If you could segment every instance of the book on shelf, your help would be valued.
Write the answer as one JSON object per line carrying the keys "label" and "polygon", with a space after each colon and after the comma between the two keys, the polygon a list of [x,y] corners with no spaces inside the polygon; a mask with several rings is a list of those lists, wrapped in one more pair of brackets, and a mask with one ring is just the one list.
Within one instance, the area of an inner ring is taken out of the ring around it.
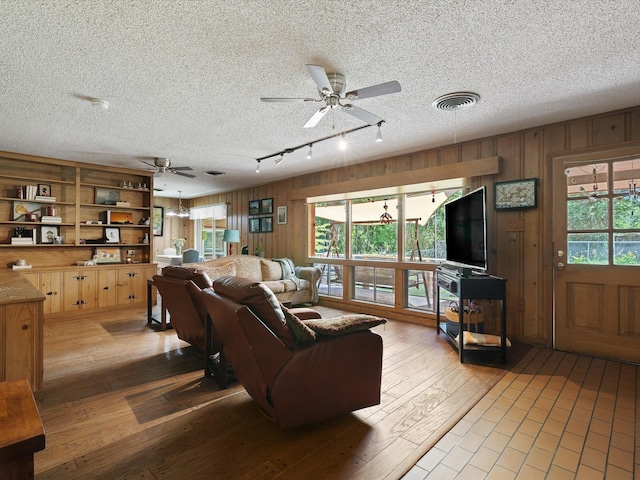
{"label": "book on shelf", "polygon": [[62,218],[58,216],[41,215],[41,222],[44,223],[62,223]]}
{"label": "book on shelf", "polygon": [[122,201],[116,201],[116,203],[115,205],[119,207],[129,207],[131,206],[130,202]]}
{"label": "book on shelf", "polygon": [[31,245],[36,243],[34,238],[29,237],[11,237],[11,244],[14,245]]}
{"label": "book on shelf", "polygon": [[35,201],[44,202],[49,202],[51,203],[56,202],[56,197],[37,195],[34,198]]}
{"label": "book on shelf", "polygon": [[18,270],[31,269],[32,267],[32,265],[13,265],[12,268],[14,270]]}

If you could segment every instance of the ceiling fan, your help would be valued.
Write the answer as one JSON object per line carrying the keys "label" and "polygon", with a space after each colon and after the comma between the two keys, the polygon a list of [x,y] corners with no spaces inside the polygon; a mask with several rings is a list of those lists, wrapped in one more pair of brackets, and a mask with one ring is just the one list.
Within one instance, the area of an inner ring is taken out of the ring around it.
{"label": "ceiling fan", "polygon": [[171,167],[171,160],[168,158],[156,157],[153,164],[146,161],[142,160],[142,162],[156,168],[156,174],[161,175],[166,171],[182,176],[190,178],[194,178],[197,176],[195,175],[184,172],[187,171],[193,170],[192,168],[187,166],[183,167]]}
{"label": "ceiling fan", "polygon": [[339,73],[326,73],[323,67],[317,65],[307,64],[306,69],[318,87],[320,98],[281,98],[261,97],[262,102],[289,102],[293,103],[316,102],[322,102],[326,104],[315,112],[309,120],[305,123],[304,128],[314,128],[328,111],[339,106],[345,112],[371,125],[380,123],[383,119],[367,111],[355,106],[351,102],[361,99],[400,92],[401,87],[398,81],[392,81],[347,92],[342,96],[344,90],[346,86],[346,77]]}

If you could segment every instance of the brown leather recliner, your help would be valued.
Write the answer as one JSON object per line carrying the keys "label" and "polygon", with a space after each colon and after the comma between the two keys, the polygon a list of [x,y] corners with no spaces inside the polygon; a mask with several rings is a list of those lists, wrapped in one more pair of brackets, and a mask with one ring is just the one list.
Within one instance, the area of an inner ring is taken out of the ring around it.
{"label": "brown leather recliner", "polygon": [[[289,312],[283,311],[274,294],[262,284],[238,277],[222,277],[214,282],[213,289],[202,290],[200,294],[215,332],[222,344],[222,353],[233,365],[234,375],[263,411],[283,428],[294,427],[322,420],[380,403],[380,394],[383,346],[381,337],[369,329],[335,336],[320,335],[302,344],[294,331],[284,319]],[[309,318],[309,309],[303,309],[300,316]]]}
{"label": "brown leather recliner", "polygon": [[[154,283],[161,295],[163,306],[169,311],[171,324],[180,339],[192,345],[203,352],[207,350],[205,343],[205,323],[207,313],[199,295],[200,289],[212,288],[212,282],[204,271],[196,267],[174,266],[163,267],[162,274],[153,276]],[[219,349],[211,348],[214,352]]]}

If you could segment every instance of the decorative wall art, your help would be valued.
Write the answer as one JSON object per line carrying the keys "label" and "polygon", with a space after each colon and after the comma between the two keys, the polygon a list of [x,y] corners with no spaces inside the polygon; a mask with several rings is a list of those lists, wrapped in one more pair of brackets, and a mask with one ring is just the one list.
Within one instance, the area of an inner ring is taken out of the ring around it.
{"label": "decorative wall art", "polygon": [[104,233],[105,243],[113,243],[117,244],[120,243],[120,228],[118,227],[105,227],[104,229]]}
{"label": "decorative wall art", "polygon": [[252,233],[259,233],[260,231],[260,218],[252,218],[250,219],[249,220],[249,232]]}
{"label": "decorative wall art", "polygon": [[56,237],[59,237],[59,231],[57,226],[51,225],[44,225],[40,227],[40,244],[51,244],[55,243]]}
{"label": "decorative wall art", "polygon": [[95,188],[95,204],[104,205],[116,205],[116,202],[120,201],[120,194],[119,190],[110,189],[104,188]]}
{"label": "decorative wall art", "polygon": [[287,222],[287,206],[278,206],[277,209],[277,223],[280,224],[286,224]]}
{"label": "decorative wall art", "polygon": [[251,200],[253,201],[249,201],[249,215],[259,215],[260,213],[260,200]]}
{"label": "decorative wall art", "polygon": [[273,214],[273,198],[266,198],[268,199],[263,199],[261,200],[260,209],[260,213],[263,214]]}
{"label": "decorative wall art", "polygon": [[260,220],[260,232],[263,233],[269,233],[273,232],[273,217],[271,216],[269,217],[261,217]]}
{"label": "decorative wall art", "polygon": [[95,249],[96,262],[99,264],[114,263],[122,263],[122,259],[121,250],[119,247],[101,247]]}
{"label": "decorative wall art", "polygon": [[163,236],[164,216],[164,207],[160,206],[154,206],[153,209],[152,225],[153,235],[156,236]]}
{"label": "decorative wall art", "polygon": [[498,182],[494,184],[495,209],[498,210],[535,208],[537,205],[537,177],[528,179],[505,182]]}

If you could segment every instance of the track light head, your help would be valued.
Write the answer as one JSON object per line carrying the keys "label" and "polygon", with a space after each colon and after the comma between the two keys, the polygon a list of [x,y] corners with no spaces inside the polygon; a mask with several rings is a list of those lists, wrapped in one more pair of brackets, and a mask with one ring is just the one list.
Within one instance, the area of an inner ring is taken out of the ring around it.
{"label": "track light head", "polygon": [[258,160],[257,162],[257,166],[255,171],[256,173],[260,173],[260,169],[261,161]]}
{"label": "track light head", "polygon": [[382,121],[377,124],[378,128],[377,133],[375,141],[376,142],[378,143],[383,141],[383,140],[381,132],[381,125]]}
{"label": "track light head", "polygon": [[278,165],[282,162],[284,155],[284,153],[283,153],[279,156],[281,157],[276,158],[275,163],[277,165]]}
{"label": "track light head", "polygon": [[309,144],[309,149],[307,154],[306,157],[309,161],[312,157],[312,149],[313,143]]}

